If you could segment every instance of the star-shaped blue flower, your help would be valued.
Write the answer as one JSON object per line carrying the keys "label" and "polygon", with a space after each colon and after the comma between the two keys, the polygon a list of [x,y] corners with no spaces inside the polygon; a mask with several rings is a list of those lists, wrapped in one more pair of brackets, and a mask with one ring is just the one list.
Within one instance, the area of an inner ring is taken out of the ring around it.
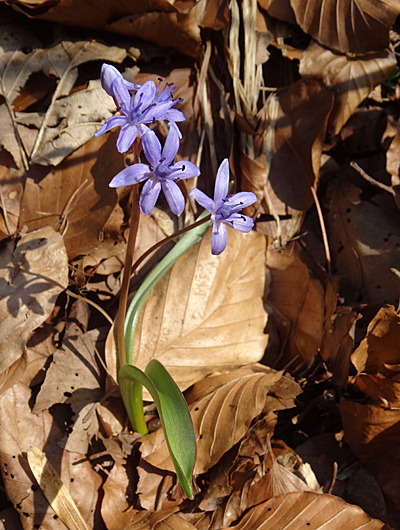
{"label": "star-shaped blue flower", "polygon": [[[95,135],[99,137],[117,125],[122,127],[117,140],[117,148],[120,153],[127,152],[139,134],[140,138],[150,129],[145,125],[157,121],[167,120],[170,126],[176,129],[179,138],[180,132],[175,122],[183,121],[185,119],[183,113],[176,109],[171,108],[181,99],[172,100],[173,84],[168,84],[161,90],[161,82],[157,89],[154,81],[149,81],[142,85],[127,82],[122,76],[118,70],[110,65],[103,65],[101,81],[104,89],[116,102],[120,115],[109,118]],[[133,99],[129,90],[138,89]]]}
{"label": "star-shaped blue flower", "polygon": [[136,184],[146,180],[140,196],[139,205],[143,214],[150,216],[162,188],[172,213],[180,216],[185,207],[185,199],[177,183],[180,180],[195,177],[200,174],[200,170],[195,164],[185,160],[173,163],[174,159],[179,147],[179,135],[173,126],[169,131],[163,149],[154,131],[148,130],[142,138],[143,151],[149,164],[137,163],[126,168],[116,175],[110,183],[110,187],[116,187]]}
{"label": "star-shaped blue flower", "polygon": [[213,224],[211,241],[212,251],[212,255],[219,255],[225,250],[227,242],[227,231],[225,225],[242,232],[248,233],[252,228],[254,224],[253,220],[249,217],[237,212],[257,201],[256,195],[251,192],[240,192],[234,195],[228,196],[229,188],[229,164],[228,159],[224,159],[219,167],[216,178],[214,194],[214,201],[197,188],[193,189],[190,194],[199,204],[211,213],[211,219]]}

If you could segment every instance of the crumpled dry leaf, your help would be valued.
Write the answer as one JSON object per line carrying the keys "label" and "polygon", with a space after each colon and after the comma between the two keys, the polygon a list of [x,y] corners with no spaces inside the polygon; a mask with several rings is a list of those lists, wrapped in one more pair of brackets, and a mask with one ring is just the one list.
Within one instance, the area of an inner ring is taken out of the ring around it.
{"label": "crumpled dry leaf", "polygon": [[329,527],[329,530],[375,530],[390,530],[390,527],[380,521],[371,518],[357,506],[351,505],[339,498],[330,495],[307,492],[297,492],[275,497],[249,510],[237,525],[230,527],[239,530],[269,530],[283,528],[287,530],[297,530],[310,527],[314,530],[321,530]]}
{"label": "crumpled dry leaf", "polygon": [[334,270],[341,278],[341,290],[348,304],[367,302],[381,305],[385,303],[397,303],[400,293],[400,282],[396,275],[391,272],[391,268],[398,268],[400,245],[400,222],[399,211],[394,205],[392,197],[388,194],[375,196],[373,201],[361,200],[361,190],[349,182],[339,179],[331,180],[326,192],[329,202],[326,210],[325,219],[327,226]]}
{"label": "crumpled dry leaf", "polygon": [[400,10],[397,0],[289,0],[297,21],[304,32],[308,33],[321,44],[344,53],[364,53],[374,50],[380,50],[389,46],[389,30]]}
{"label": "crumpled dry leaf", "polygon": [[[197,455],[195,469],[196,474],[203,473],[216,464],[224,454],[244,436],[251,422],[262,410],[269,412],[292,406],[294,397],[299,393],[300,387],[292,381],[285,378],[281,372],[276,372],[260,364],[243,367],[224,375],[210,377],[196,383],[187,395],[190,410],[196,434],[197,444]],[[143,460],[157,467],[172,471],[173,466],[168,453],[161,429],[141,439],[141,451]],[[264,406],[269,406],[267,411]]]}
{"label": "crumpled dry leaf", "polygon": [[253,232],[244,234],[229,229],[227,249],[219,256],[212,256],[210,250],[211,229],[208,229],[201,242],[194,246],[179,259],[172,268],[158,283],[149,296],[141,311],[135,333],[134,346],[134,365],[143,370],[152,358],[157,358],[166,368],[183,391],[196,381],[217,370],[223,370],[261,360],[269,337],[264,332],[267,316],[262,303],[265,279],[265,238]]}
{"label": "crumpled dry leaf", "polygon": [[47,412],[43,412],[38,416],[32,413],[28,404],[31,398],[31,391],[23,385],[17,384],[0,396],[0,458],[1,464],[0,468],[8,497],[20,514],[24,530],[33,530],[39,526],[45,530],[65,530],[64,524],[58,519],[54,517],[54,513],[40,490],[32,486],[35,482],[24,455],[31,448],[36,446],[42,449],[53,466],[60,475],[63,482],[68,488],[89,527],[93,527],[93,519],[98,499],[98,490],[102,481],[100,477],[92,468],[90,464],[82,454],[71,453],[61,450],[57,443],[58,439],[61,435],[61,431],[51,415]]}
{"label": "crumpled dry leaf", "polygon": [[46,377],[37,397],[33,411],[36,415],[58,403],[70,403],[74,415],[72,419],[73,427],[66,440],[65,449],[73,452],[86,453],[92,437],[98,434],[98,420],[94,408],[96,402],[102,397],[101,378],[101,370],[95,355],[95,340],[99,333],[96,329],[80,335],[69,336],[64,340],[61,348],[55,351],[52,362],[47,370]]}
{"label": "crumpled dry leaf", "polygon": [[[78,68],[89,61],[98,60],[121,62],[127,55],[127,51],[122,48],[109,46],[93,41],[70,42],[66,41],[44,50],[33,36],[13,26],[5,26],[0,43],[1,48],[7,48],[0,63],[0,72],[1,78],[0,91],[7,101],[0,108],[3,126],[0,135],[0,142],[13,156],[18,167],[23,163],[27,170],[28,162],[49,165],[57,165],[69,154],[83,145],[92,137],[103,120],[110,117],[115,110],[115,103],[102,89],[99,80],[90,82],[86,89],[70,94],[78,75]],[[14,113],[12,107],[13,102],[32,73],[42,70],[48,76],[59,80],[48,109],[44,115],[34,112]],[[25,53],[25,49],[34,47],[33,51]]]}
{"label": "crumpled dry leaf", "polygon": [[66,251],[61,236],[48,226],[24,235],[18,242],[12,241],[3,250],[0,256],[0,335],[2,339],[0,345],[0,373],[8,369],[23,353],[26,343],[33,331],[41,325],[51,313],[57,297],[68,285],[68,267]]}
{"label": "crumpled dry leaf", "polygon": [[128,470],[125,466],[115,462],[113,467],[108,476],[103,486],[104,496],[101,505],[101,515],[108,530],[118,530],[125,529],[132,521],[138,510],[133,509],[133,497],[132,484],[129,479],[127,474]]}
{"label": "crumpled dry leaf", "polygon": [[333,92],[325,85],[319,76],[302,79],[294,83],[277,99],[270,99],[268,108],[272,128],[255,136],[254,142],[261,145],[257,151],[264,152],[265,157],[260,156],[253,161],[242,152],[240,161],[242,172],[242,187],[247,191],[253,191],[262,203],[248,207],[246,213],[252,215],[255,211],[281,217],[280,226],[273,222],[266,223],[258,222],[257,229],[280,239],[285,243],[293,236],[300,226],[304,211],[311,207],[314,201],[311,189],[317,183],[328,119],[333,106]]}
{"label": "crumpled dry leaf", "polygon": [[56,229],[62,232],[69,259],[85,254],[97,247],[103,236],[103,228],[117,202],[117,195],[115,190],[109,188],[110,179],[123,168],[123,159],[116,150],[115,145],[116,134],[112,133],[100,138],[93,138],[73,154],[55,170],[49,171],[39,184],[33,175],[27,179],[21,203],[20,226],[27,225],[31,230],[51,224]]}
{"label": "crumpled dry leaf", "polygon": [[388,49],[376,52],[370,52],[363,56],[351,57],[339,54],[320,46],[315,40],[304,51],[299,70],[302,76],[323,74],[328,80],[335,93],[334,105],[329,119],[328,132],[333,135],[338,134],[343,126],[358,106],[376,86],[384,82],[396,66],[396,58],[394,52]]}
{"label": "crumpled dry leaf", "polygon": [[94,9],[91,0],[58,0],[50,2],[39,0],[18,1],[12,6],[19,11],[31,17],[48,20],[68,26],[89,28],[121,34],[127,37],[148,41],[163,47],[172,47],[184,54],[195,57],[199,56],[201,48],[200,30],[196,23],[195,16],[195,0],[187,0],[183,2],[164,0],[137,0],[133,2],[123,0],[113,3],[106,0],[98,0]]}
{"label": "crumpled dry leaf", "polygon": [[400,489],[398,481],[400,470],[400,460],[397,448],[400,441],[400,352],[399,348],[400,338],[400,319],[392,306],[386,306],[380,309],[370,324],[366,336],[352,356],[352,360],[359,374],[354,378],[356,391],[364,398],[358,401],[342,398],[340,408],[346,441],[356,455],[374,475],[386,496],[397,505],[400,501]]}

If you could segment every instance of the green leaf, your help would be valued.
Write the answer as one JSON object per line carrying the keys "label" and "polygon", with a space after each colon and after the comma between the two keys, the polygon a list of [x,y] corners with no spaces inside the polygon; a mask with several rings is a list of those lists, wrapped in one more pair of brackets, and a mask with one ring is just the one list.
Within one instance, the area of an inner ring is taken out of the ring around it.
{"label": "green leaf", "polygon": [[[180,256],[200,240],[208,226],[213,224],[209,221],[187,232],[171,250],[154,268],[145,279],[137,291],[127,311],[125,321],[125,356],[127,364],[133,364],[133,344],[135,329],[140,311],[148,296],[155,285],[160,279],[172,266]],[[209,215],[209,211],[204,211],[198,220]]]}
{"label": "green leaf", "polygon": [[192,476],[196,458],[196,443],[192,420],[184,398],[176,384],[162,364],[156,360],[151,360],[147,366],[145,372],[131,365],[125,365],[121,367],[118,378],[121,394],[133,427],[137,423],[138,407],[143,417],[143,410],[141,400],[137,401],[138,393],[138,386],[144,385],[151,395],[158,410],[169,451],[180,483],[185,493],[190,499],[194,499]]}

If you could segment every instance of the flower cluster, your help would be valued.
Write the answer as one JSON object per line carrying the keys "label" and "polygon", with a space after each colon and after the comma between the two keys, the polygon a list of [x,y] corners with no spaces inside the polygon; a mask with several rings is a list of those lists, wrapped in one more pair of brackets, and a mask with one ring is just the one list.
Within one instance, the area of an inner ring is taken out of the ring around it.
{"label": "flower cluster", "polygon": [[[95,135],[99,136],[116,126],[122,127],[117,140],[117,150],[126,153],[139,135],[142,139],[143,151],[148,163],[137,163],[124,169],[111,180],[110,187],[116,187],[136,184],[146,181],[141,192],[139,203],[142,213],[150,216],[162,189],[172,212],[177,215],[181,215],[185,205],[185,199],[178,184],[180,180],[196,177],[201,174],[199,168],[191,162],[186,160],[174,162],[179,146],[181,134],[176,123],[184,120],[184,114],[173,107],[181,99],[173,100],[172,95],[176,87],[172,84],[167,84],[161,89],[161,79],[157,88],[151,80],[142,85],[126,81],[115,67],[104,63],[101,74],[101,84],[107,94],[113,97],[120,115],[109,118]],[[254,223],[251,218],[240,213],[241,210],[257,201],[256,195],[250,192],[242,192],[229,196],[229,160],[224,158],[217,173],[213,200],[195,187],[190,194],[200,205],[210,212],[213,226],[211,240],[212,254],[217,255],[222,253],[227,243],[227,226],[246,233],[252,229]],[[154,132],[146,125],[160,120],[167,120],[170,128],[163,148]],[[135,96],[131,96],[130,91],[135,91]]]}
{"label": "flower cluster", "polygon": [[[148,81],[143,85],[139,85],[126,81],[115,67],[104,63],[102,68],[101,77],[102,86],[108,95],[113,97],[120,115],[109,118],[95,135],[100,136],[117,126],[122,127],[117,140],[117,148],[120,153],[127,152],[139,134],[140,138],[150,129],[145,125],[158,121],[167,120],[170,126],[176,129],[180,137],[179,129],[175,123],[185,120],[183,112],[172,108],[181,99],[173,100],[172,93],[175,87],[169,83],[161,90],[161,80],[157,88],[153,81]],[[129,90],[136,90],[136,94],[132,97]]]}

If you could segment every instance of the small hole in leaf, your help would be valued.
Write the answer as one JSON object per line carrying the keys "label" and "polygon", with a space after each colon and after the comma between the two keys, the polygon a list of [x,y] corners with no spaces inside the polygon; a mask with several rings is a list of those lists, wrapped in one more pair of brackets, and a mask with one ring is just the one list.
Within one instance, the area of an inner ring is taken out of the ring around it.
{"label": "small hole in leaf", "polygon": [[71,483],[74,482],[74,478],[71,478],[70,481]]}
{"label": "small hole in leaf", "polygon": [[53,519],[57,520],[58,518],[59,517],[55,514],[53,517]]}
{"label": "small hole in leaf", "polygon": [[272,510],[272,509],[270,506],[267,510],[268,512]]}
{"label": "small hole in leaf", "polygon": [[199,409],[199,407],[197,407],[193,410],[196,411],[200,410]]}
{"label": "small hole in leaf", "polygon": [[30,516],[28,512],[23,512],[23,515],[28,518]]}
{"label": "small hole in leaf", "polygon": [[72,397],[72,394],[69,392],[64,392],[64,396],[68,398]]}
{"label": "small hole in leaf", "polygon": [[199,440],[202,439],[203,435],[202,437],[202,434],[199,435]]}
{"label": "small hole in leaf", "polygon": [[14,475],[12,474],[10,474],[10,478],[13,479],[14,479]]}

